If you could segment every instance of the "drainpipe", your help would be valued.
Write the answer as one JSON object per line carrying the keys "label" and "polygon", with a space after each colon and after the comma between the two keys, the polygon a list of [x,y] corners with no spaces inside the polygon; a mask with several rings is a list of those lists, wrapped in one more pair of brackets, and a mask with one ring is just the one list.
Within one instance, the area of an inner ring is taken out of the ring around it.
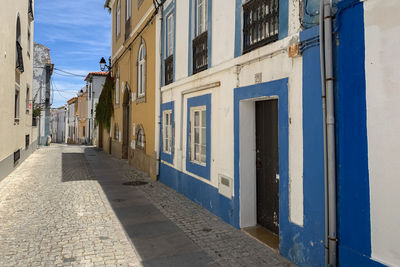
{"label": "drainpipe", "polygon": [[326,98],[325,75],[325,61],[324,28],[324,0],[320,0],[319,21],[319,28],[320,50],[320,56],[321,78],[322,97],[323,119],[323,129],[324,151],[324,187],[325,219],[325,266],[328,266],[328,258],[329,252],[328,245],[329,247],[328,240],[328,229],[329,225],[328,220],[328,209],[329,209],[328,205],[327,168],[327,158],[326,153],[327,155],[326,144]]}
{"label": "drainpipe", "polygon": [[[324,53],[321,53],[321,68],[325,69],[321,73],[321,77],[324,81],[323,90],[323,98],[325,95],[325,103],[324,107],[326,110],[324,118],[325,122],[324,126],[326,135],[325,146],[325,169],[326,173],[325,188],[326,188],[325,192],[327,200],[326,206],[328,207],[326,222],[328,223],[327,239],[328,255],[328,266],[337,267],[337,238],[336,215],[337,210],[336,205],[336,167],[335,136],[335,119],[333,82],[334,78],[333,74],[332,41],[332,21],[331,4],[330,0],[321,0],[321,4],[323,8],[320,13],[320,21],[321,23],[323,18],[323,25],[320,25],[321,49]],[[324,38],[322,42],[322,37]]]}
{"label": "drainpipe", "polygon": [[[160,46],[160,57],[159,55],[160,61],[160,73],[159,78],[160,76],[158,95],[159,93],[159,97],[157,105],[159,106],[159,113],[156,126],[156,137],[157,135],[156,142],[156,146],[157,148],[158,146],[156,158],[157,156],[157,164],[156,174],[157,178],[159,176],[160,162],[160,156],[161,150],[162,148],[160,147],[161,143],[160,141],[161,137],[161,127],[162,111],[161,107],[162,103],[162,95],[161,91],[162,83],[162,75],[163,67],[162,60],[163,62],[162,53],[163,48],[161,44]],[[158,43],[162,43],[161,41],[163,37],[163,21],[164,1],[160,6],[160,28],[161,26],[160,33],[160,42]]]}

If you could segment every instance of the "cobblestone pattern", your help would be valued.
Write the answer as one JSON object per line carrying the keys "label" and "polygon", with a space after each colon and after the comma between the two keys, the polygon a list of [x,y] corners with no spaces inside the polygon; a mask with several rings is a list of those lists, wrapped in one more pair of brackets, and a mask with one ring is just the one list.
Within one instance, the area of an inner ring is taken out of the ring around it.
{"label": "cobblestone pattern", "polygon": [[[139,187],[145,193],[147,198],[167,217],[178,226],[217,263],[223,266],[295,266],[276,253],[271,249],[260,243],[243,232],[226,223],[207,210],[178,193],[169,187],[159,182],[149,182],[149,184]],[[125,174],[127,180],[142,180],[149,181],[146,175],[142,172],[133,169]]]}
{"label": "cobblestone pattern", "polygon": [[96,182],[83,154],[68,154],[72,153],[83,153],[83,147],[75,146],[52,146],[37,150],[9,176],[0,183],[0,266],[140,266],[140,261],[131,243],[121,226],[99,184]]}

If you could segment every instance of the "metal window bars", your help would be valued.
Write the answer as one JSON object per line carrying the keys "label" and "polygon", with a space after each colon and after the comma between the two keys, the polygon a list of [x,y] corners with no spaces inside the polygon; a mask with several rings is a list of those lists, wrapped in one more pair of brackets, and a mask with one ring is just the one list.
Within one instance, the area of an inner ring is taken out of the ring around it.
{"label": "metal window bars", "polygon": [[34,18],[33,9],[32,0],[29,0],[28,12],[28,16],[29,15],[31,20],[35,19]]}
{"label": "metal window bars", "polygon": [[254,49],[275,41],[278,39],[279,27],[278,29],[279,19],[279,4],[278,0],[252,0],[247,2],[243,6],[243,16],[244,20],[243,35],[243,53],[246,53]]}
{"label": "metal window bars", "polygon": [[17,40],[16,45],[16,50],[17,54],[16,59],[16,69],[20,71],[21,73],[24,72],[23,56],[22,52],[22,48],[19,42]]}
{"label": "metal window bars", "polygon": [[167,85],[173,82],[173,55],[170,55],[169,57],[165,59],[164,63],[165,67],[165,85]]}
{"label": "metal window bars", "polygon": [[208,68],[208,32],[206,31],[199,35],[194,39],[193,40],[193,74],[200,72]]}

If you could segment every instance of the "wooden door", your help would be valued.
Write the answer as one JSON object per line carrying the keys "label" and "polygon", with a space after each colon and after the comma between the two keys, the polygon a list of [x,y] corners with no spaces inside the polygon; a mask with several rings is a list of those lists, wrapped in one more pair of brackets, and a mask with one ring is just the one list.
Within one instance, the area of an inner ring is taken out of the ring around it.
{"label": "wooden door", "polygon": [[257,223],[279,236],[279,165],[278,130],[278,100],[256,101],[256,165],[257,187]]}

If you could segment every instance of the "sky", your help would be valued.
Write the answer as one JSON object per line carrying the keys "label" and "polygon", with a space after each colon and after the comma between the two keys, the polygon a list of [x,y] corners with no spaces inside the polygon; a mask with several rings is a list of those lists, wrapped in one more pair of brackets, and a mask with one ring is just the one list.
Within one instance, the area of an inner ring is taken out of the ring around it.
{"label": "sky", "polygon": [[[111,16],[106,8],[104,9],[105,0],[35,0],[34,31],[34,41],[43,45],[49,48],[52,62],[55,68],[76,74],[86,76],[89,72],[96,71],[100,71],[99,64],[101,57],[108,59],[111,52]],[[64,105],[68,99],[74,97],[81,88],[86,85],[85,78],[81,77],[68,75],[62,72],[55,70],[52,77],[53,99],[52,107],[56,108]]]}

